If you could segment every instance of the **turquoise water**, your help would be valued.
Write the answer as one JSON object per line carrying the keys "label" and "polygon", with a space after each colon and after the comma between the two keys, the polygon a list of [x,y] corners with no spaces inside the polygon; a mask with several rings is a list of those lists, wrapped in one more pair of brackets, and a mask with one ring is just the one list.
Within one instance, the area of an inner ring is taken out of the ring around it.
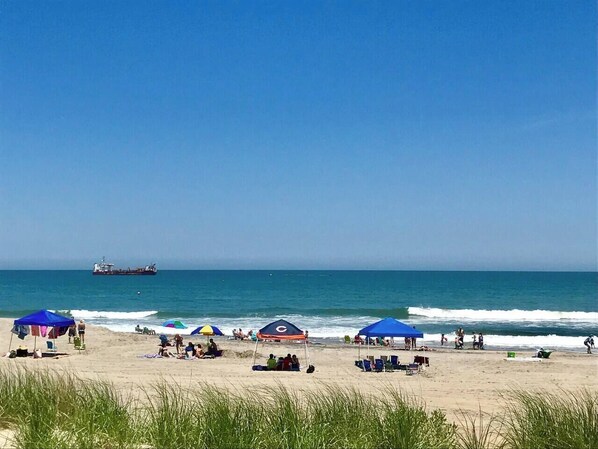
{"label": "turquoise water", "polygon": [[112,277],[92,276],[90,271],[0,271],[0,315],[12,317],[20,316],[41,308],[70,312],[74,316],[116,331],[131,331],[136,324],[157,328],[167,318],[180,318],[191,327],[209,322],[219,326],[228,334],[233,328],[258,329],[273,320],[284,316],[303,329],[308,329],[312,337],[335,338],[354,334],[361,328],[380,318],[392,316],[423,330],[426,341],[438,341],[441,332],[449,335],[458,327],[487,334],[486,341],[497,346],[532,346],[581,347],[579,338],[590,333],[598,333],[598,273],[494,272],[353,271],[161,271],[155,276],[124,276]]}

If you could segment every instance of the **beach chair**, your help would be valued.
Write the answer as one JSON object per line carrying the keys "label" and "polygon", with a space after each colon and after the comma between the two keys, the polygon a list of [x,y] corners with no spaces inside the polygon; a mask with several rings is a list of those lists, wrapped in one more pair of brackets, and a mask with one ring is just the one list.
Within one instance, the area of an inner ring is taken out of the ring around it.
{"label": "beach chair", "polygon": [[394,372],[394,367],[390,361],[386,361],[384,364],[384,371],[387,372]]}
{"label": "beach chair", "polygon": [[344,338],[344,343],[347,344],[351,344],[351,339],[349,335],[345,335]]}
{"label": "beach chair", "polygon": [[398,369],[399,363],[399,359],[397,355],[391,355],[390,358],[390,362],[392,365],[394,369]]}
{"label": "beach chair", "polygon": [[418,374],[420,369],[420,365],[416,363],[412,363],[407,366],[406,374],[409,375],[411,375]]}
{"label": "beach chair", "polygon": [[540,350],[538,350],[537,355],[538,358],[541,358],[548,359],[553,351],[549,351],[542,349]]}
{"label": "beach chair", "polygon": [[385,364],[388,362],[388,355],[381,355],[380,358]]}
{"label": "beach chair", "polygon": [[369,360],[371,365],[374,366],[375,364],[375,357],[373,356],[367,356],[368,360]]}
{"label": "beach chair", "polygon": [[80,337],[76,336],[75,338],[74,336],[74,348],[77,350],[85,350],[85,343],[82,343]]}
{"label": "beach chair", "polygon": [[429,359],[428,357],[420,356],[414,356],[414,363],[416,363],[420,365],[426,365],[428,368],[429,366]]}
{"label": "beach chair", "polygon": [[384,371],[384,362],[381,360],[383,359],[375,359],[374,367],[374,371],[376,372],[380,372]]}
{"label": "beach chair", "polygon": [[55,342],[51,340],[49,340],[45,343],[47,343],[47,351],[50,352],[57,352],[57,347]]}
{"label": "beach chair", "polygon": [[364,359],[363,362],[363,371],[367,372],[371,372],[372,370],[372,368],[370,360],[366,359]]}
{"label": "beach chair", "polygon": [[361,360],[356,360],[355,362],[355,366],[361,369],[363,369],[363,361]]}

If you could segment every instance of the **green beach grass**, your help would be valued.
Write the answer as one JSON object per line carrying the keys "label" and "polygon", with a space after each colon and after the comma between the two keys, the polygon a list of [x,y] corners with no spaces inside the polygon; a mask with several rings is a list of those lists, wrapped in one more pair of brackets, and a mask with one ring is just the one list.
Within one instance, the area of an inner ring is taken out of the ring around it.
{"label": "green beach grass", "polygon": [[299,394],[281,386],[274,390],[237,393],[202,384],[193,392],[165,380],[137,397],[122,397],[111,384],[100,381],[83,380],[74,375],[23,370],[10,371],[0,369],[0,428],[11,431],[10,446],[18,448],[241,448],[263,449],[296,448],[420,448],[459,449],[598,448],[598,393],[588,391],[539,396],[521,392],[512,392],[505,397],[505,412],[503,417],[468,417],[455,424],[448,422],[442,411],[428,412],[423,405],[391,389],[381,389],[379,397],[363,394],[356,390],[327,387],[323,392]]}

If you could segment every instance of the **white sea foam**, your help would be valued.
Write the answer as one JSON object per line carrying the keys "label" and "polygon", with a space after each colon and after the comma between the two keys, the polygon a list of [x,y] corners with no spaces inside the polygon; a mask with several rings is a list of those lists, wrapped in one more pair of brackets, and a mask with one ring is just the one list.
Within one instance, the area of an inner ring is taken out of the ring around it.
{"label": "white sea foam", "polygon": [[447,319],[477,321],[499,321],[503,322],[522,321],[556,321],[567,320],[572,321],[598,323],[598,312],[591,312],[571,311],[527,310],[514,309],[510,310],[485,310],[463,309],[446,309],[434,308],[408,307],[409,315],[415,317],[438,318]]}
{"label": "white sea foam", "polygon": [[[484,343],[487,349],[495,349],[498,347],[511,347],[544,348],[548,349],[557,348],[583,348],[583,341],[588,336],[563,336],[551,334],[542,336],[498,335],[484,335]],[[421,344],[439,344],[440,340],[441,334],[425,334]],[[449,348],[454,347],[454,334],[445,334],[449,342],[445,345]],[[471,336],[466,336],[464,344],[466,348],[472,347],[472,340]]]}
{"label": "white sea foam", "polygon": [[99,318],[117,320],[132,320],[150,317],[158,313],[158,311],[143,311],[125,312],[103,311],[77,310],[65,311],[69,313],[76,319],[101,319]]}
{"label": "white sea foam", "polygon": [[[242,328],[246,334],[250,329],[256,331],[267,324],[278,319],[287,319],[303,330],[309,330],[310,337],[340,340],[346,335],[353,337],[361,328],[378,320],[380,317],[366,316],[355,317],[339,316],[330,317],[295,315],[280,315],[227,318],[208,316],[187,317],[180,319],[189,327],[185,329],[162,328],[163,319],[156,317],[157,311],[117,312],[78,310],[70,310],[76,319],[85,319],[94,324],[105,327],[116,332],[133,332],[136,324],[154,329],[157,333],[189,335],[192,330],[201,325],[210,324],[217,325],[224,334],[230,336],[233,329]],[[560,312],[540,311],[480,311],[410,308],[411,318],[403,321],[407,324],[415,325],[437,321],[440,317],[444,320],[499,321],[513,321],[520,322],[530,320],[522,318],[535,313],[540,315],[547,312],[543,320],[548,321],[548,316],[559,316],[561,320],[574,320],[569,316],[565,319]],[[584,336],[540,335],[533,336],[515,335],[497,335],[485,334],[485,342],[488,348],[518,347],[529,348],[543,347],[548,348],[583,348]],[[424,344],[439,346],[440,333],[429,333],[419,340]],[[562,312],[562,314],[581,314],[584,318],[576,320],[575,324],[586,322],[593,324],[591,317],[598,314],[590,312]],[[454,334],[447,333],[449,348],[453,345]],[[471,346],[471,336],[466,336],[466,347]],[[582,328],[587,326],[578,325],[578,330],[583,334]],[[172,316],[176,319],[181,317]]]}
{"label": "white sea foam", "polygon": [[[484,340],[487,349],[513,348],[517,347],[532,349],[543,347],[547,349],[564,348],[571,349],[575,348],[582,349],[585,336],[563,336],[551,334],[543,336],[497,335],[485,335]],[[355,329],[330,328],[314,328],[309,330],[310,337],[341,340],[344,335],[354,336]],[[186,329],[166,328],[158,325],[148,327],[153,328],[158,335],[162,333],[169,335],[179,334],[188,335],[196,326],[190,326]],[[134,324],[108,323],[103,324],[98,324],[115,332],[133,332]],[[438,346],[440,341],[440,334],[424,334],[424,339],[418,339],[418,345]],[[453,348],[454,334],[446,334],[448,339],[447,348]],[[465,340],[465,347],[469,349],[473,343],[469,335]],[[232,328],[221,326],[221,330],[227,335],[231,335]],[[399,345],[403,342],[400,337],[397,341]],[[250,326],[246,326],[244,330],[249,330]],[[205,338],[200,336],[194,336],[194,338]]]}

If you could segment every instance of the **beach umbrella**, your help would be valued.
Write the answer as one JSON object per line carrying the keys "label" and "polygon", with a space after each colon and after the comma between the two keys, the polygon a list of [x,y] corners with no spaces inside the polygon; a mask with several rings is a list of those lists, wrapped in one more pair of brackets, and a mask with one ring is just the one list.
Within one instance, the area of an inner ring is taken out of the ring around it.
{"label": "beach umbrella", "polygon": [[[215,326],[209,325],[205,325],[197,328],[193,331],[192,330],[191,335],[202,334],[200,335],[204,335],[207,337],[216,335],[220,336],[225,335]],[[209,337],[207,341],[209,344]]]}
{"label": "beach umbrella", "polygon": [[216,335],[220,336],[225,335],[215,326],[209,325],[205,325],[203,326],[198,327],[190,333],[192,334],[190,335],[202,334],[200,335],[212,336]]}
{"label": "beach umbrella", "polygon": [[164,327],[180,329],[186,329],[187,327],[184,323],[178,320],[167,320],[161,325]]}

